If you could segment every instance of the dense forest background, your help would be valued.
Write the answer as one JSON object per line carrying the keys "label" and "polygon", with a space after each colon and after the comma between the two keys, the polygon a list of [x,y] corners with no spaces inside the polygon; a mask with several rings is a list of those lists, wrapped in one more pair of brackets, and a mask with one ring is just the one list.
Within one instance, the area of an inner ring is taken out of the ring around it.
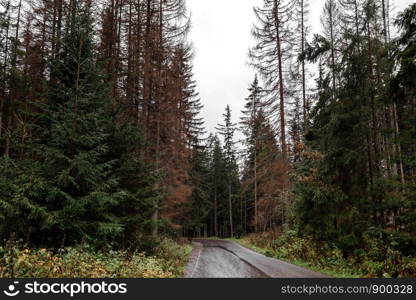
{"label": "dense forest background", "polygon": [[[317,241],[329,242],[348,254],[366,247],[369,240],[375,240],[405,255],[416,255],[416,4],[394,16],[388,0],[327,0],[322,15],[323,34],[312,34],[309,27],[309,0],[264,0],[263,6],[254,8],[257,19],[252,31],[257,43],[250,48],[249,59],[257,75],[248,88],[243,116],[238,124],[232,123],[232,110],[227,106],[217,132],[207,136],[200,114],[202,107],[192,69],[193,50],[187,38],[191,22],[184,0],[1,0],[0,27],[0,238],[19,239],[28,245],[59,247],[87,242],[93,245],[133,248],[158,235],[196,237],[206,236],[239,237],[249,233],[293,231]],[[236,140],[236,131],[243,132],[244,141]]]}

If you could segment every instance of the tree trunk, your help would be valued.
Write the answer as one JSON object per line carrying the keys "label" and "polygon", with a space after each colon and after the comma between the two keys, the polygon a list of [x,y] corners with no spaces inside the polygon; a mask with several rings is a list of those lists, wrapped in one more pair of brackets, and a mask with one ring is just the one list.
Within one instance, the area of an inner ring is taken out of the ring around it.
{"label": "tree trunk", "polygon": [[257,137],[257,133],[254,128],[256,125],[256,118],[257,114],[256,105],[256,100],[253,96],[252,107],[252,121],[254,141],[254,207],[255,211],[254,214],[254,218],[255,232],[259,231],[258,230],[258,224],[257,226],[258,218],[258,205],[257,184],[257,150],[258,146]]}
{"label": "tree trunk", "polygon": [[152,226],[153,224],[152,231],[152,235],[153,237],[157,237],[158,235],[158,224],[157,224],[159,217],[159,209],[156,205],[155,208],[155,209],[152,215]]}
{"label": "tree trunk", "polygon": [[405,185],[405,180],[403,163],[402,156],[401,145],[399,140],[400,132],[398,122],[397,107],[395,103],[393,105],[393,115],[394,125],[397,143],[396,148],[397,146],[398,159],[400,175],[402,184]]}
{"label": "tree trunk", "polygon": [[276,39],[277,45],[276,43],[278,58],[278,64],[279,82],[280,108],[279,106],[280,114],[280,139],[282,150],[282,156],[284,161],[287,162],[288,157],[287,152],[286,134],[285,125],[285,111],[284,90],[284,86],[282,64],[282,55],[280,35],[280,28],[279,5],[277,1],[278,0],[274,0],[274,19],[276,30],[276,35],[277,33]]}
{"label": "tree trunk", "polygon": [[218,237],[218,223],[217,206],[217,194],[215,190],[214,201],[214,232],[216,237]]}
{"label": "tree trunk", "polygon": [[330,27],[330,36],[331,42],[330,40],[331,46],[331,58],[332,78],[332,82],[333,96],[334,101],[336,97],[336,75],[335,66],[336,68],[335,59],[335,42],[334,29],[333,11],[333,7],[332,5],[330,11],[329,9]]}
{"label": "tree trunk", "polygon": [[[307,104],[306,95],[306,88],[305,59],[302,59],[301,63],[302,69],[302,89],[303,111],[303,128],[304,132],[306,132],[308,128]],[[304,19],[305,15],[304,8],[304,0],[301,0],[300,4],[301,6],[301,45],[302,55],[304,54],[305,50],[305,30]]]}
{"label": "tree trunk", "polygon": [[[6,32],[4,53],[3,72],[2,93],[0,108],[0,138],[2,137],[4,125],[3,122],[5,108],[5,104],[7,96],[6,90],[7,88],[7,72],[9,44],[9,37],[10,19],[10,15],[9,13],[7,23]],[[9,1],[8,6],[9,8],[10,3]]]}
{"label": "tree trunk", "polygon": [[[5,148],[5,156],[8,157],[10,156],[11,141],[12,129],[14,121],[14,113],[12,109],[12,101],[14,101],[17,95],[16,94],[18,88],[14,80],[11,82],[10,93],[8,100],[8,105],[7,110],[8,108],[7,123],[7,130]],[[22,0],[19,1],[17,18],[15,28],[16,28],[15,35],[14,46],[13,44],[11,64],[13,70],[17,65],[18,47],[18,42],[20,27],[21,12]],[[16,79],[18,78],[13,78]]]}
{"label": "tree trunk", "polygon": [[233,224],[232,206],[232,193],[231,182],[229,182],[229,211],[230,229],[230,233],[232,239],[234,237]]}

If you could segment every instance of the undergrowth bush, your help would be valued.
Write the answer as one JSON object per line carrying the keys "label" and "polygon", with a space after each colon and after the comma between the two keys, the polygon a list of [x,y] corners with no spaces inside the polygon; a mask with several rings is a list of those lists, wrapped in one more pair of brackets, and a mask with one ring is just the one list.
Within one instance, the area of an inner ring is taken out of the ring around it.
{"label": "undergrowth bush", "polygon": [[165,239],[159,243],[157,252],[159,254],[154,256],[149,256],[139,252],[132,252],[110,250],[106,251],[98,251],[92,247],[87,245],[81,245],[77,247],[56,250],[44,249],[32,249],[19,246],[18,244],[9,242],[4,247],[0,247],[0,277],[13,277],[26,278],[30,277],[51,278],[77,278],[81,277],[92,278],[173,278],[182,276],[184,267],[190,248],[188,245],[180,245],[172,240]]}
{"label": "undergrowth bush", "polygon": [[326,242],[319,242],[308,236],[303,237],[298,235],[295,231],[288,230],[277,237],[270,233],[256,234],[249,235],[245,239],[250,244],[264,249],[264,254],[275,258],[293,262],[300,261],[304,262],[310,266],[315,267],[319,269],[333,271],[338,274],[346,274],[364,277],[416,277],[416,257],[406,256],[394,249],[394,245],[384,244],[382,240],[375,239],[369,236],[364,235],[364,243],[361,248],[356,250],[352,253],[345,253],[334,245]]}

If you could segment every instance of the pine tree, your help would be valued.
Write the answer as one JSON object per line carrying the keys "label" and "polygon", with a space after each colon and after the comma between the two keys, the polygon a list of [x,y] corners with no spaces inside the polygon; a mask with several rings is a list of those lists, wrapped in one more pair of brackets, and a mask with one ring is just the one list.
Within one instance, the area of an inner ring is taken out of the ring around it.
{"label": "pine tree", "polygon": [[[48,209],[54,216],[54,222],[50,229],[53,233],[51,237],[65,240],[71,243],[76,240],[80,241],[85,236],[93,240],[98,239],[104,241],[119,237],[126,228],[126,223],[122,222],[117,213],[121,206],[133,198],[137,201],[140,194],[132,195],[123,190],[128,184],[128,180],[139,177],[127,178],[119,172],[127,172],[129,168],[123,159],[130,154],[125,147],[121,157],[116,155],[117,148],[110,148],[121,139],[125,142],[116,147],[120,148],[132,142],[129,138],[117,136],[123,130],[116,131],[117,116],[108,93],[108,85],[100,69],[96,64],[96,55],[94,49],[90,5],[75,2],[71,14],[66,21],[66,33],[61,41],[62,47],[58,57],[53,58],[51,62],[55,80],[51,81],[46,96],[47,102],[41,105],[40,139],[35,146],[35,151],[42,162],[42,176],[49,182]],[[128,162],[131,166],[135,164],[133,160]],[[136,170],[144,164],[135,165]],[[127,215],[125,210],[123,217]]]}
{"label": "pine tree", "polygon": [[184,224],[185,230],[185,236],[195,236],[199,237],[208,235],[208,227],[210,222],[209,218],[213,208],[213,204],[210,198],[210,168],[209,149],[205,146],[200,145],[194,148],[194,152],[192,160],[192,168],[190,174],[190,179],[193,190],[188,202],[189,210],[182,218],[183,218],[182,224]]}
{"label": "pine tree", "polygon": [[174,67],[172,70],[178,81],[174,81],[177,87],[172,87],[172,89],[178,89],[179,100],[178,109],[178,117],[180,130],[180,134],[184,134],[188,142],[190,148],[201,145],[203,137],[206,133],[204,129],[204,122],[200,115],[203,106],[201,103],[201,99],[197,90],[197,84],[194,78],[193,67],[193,51],[191,47],[186,45],[181,45],[176,50],[174,60]]}
{"label": "pine tree", "polygon": [[211,148],[209,173],[210,191],[210,197],[213,201],[212,226],[214,235],[219,237],[224,236],[225,231],[224,228],[225,221],[227,218],[227,213],[229,210],[224,203],[228,203],[228,174],[227,164],[224,151],[218,136],[211,136],[209,140],[209,144]]}
{"label": "pine tree", "polygon": [[[29,99],[22,103],[20,94],[14,94],[15,106],[22,105],[14,114],[22,128],[13,124],[15,136],[24,142],[13,144],[20,147],[20,153],[1,160],[0,166],[4,171],[0,177],[0,206],[4,209],[0,215],[4,225],[0,229],[0,235],[6,239],[12,233],[28,242],[55,246],[59,244],[72,244],[86,239],[99,246],[113,241],[127,247],[137,245],[137,235],[151,231],[149,222],[154,202],[160,200],[160,193],[153,188],[157,180],[143,154],[148,146],[133,116],[127,115],[122,104],[116,104],[110,93],[110,84],[99,63],[94,40],[96,35],[92,23],[91,3],[71,2],[71,11],[66,11],[59,17],[61,4],[58,0],[53,7],[54,15],[62,23],[62,37],[57,31],[59,27],[54,20],[53,51],[46,53],[36,36],[29,32],[32,20],[29,15],[27,26],[23,34],[23,43],[15,41],[9,45],[11,65],[24,83],[22,90]],[[40,61],[47,56],[49,79],[46,87],[35,84],[27,77],[36,73],[41,79],[45,70]],[[16,50],[21,44],[25,51],[21,52]],[[37,100],[41,93],[43,101]],[[51,5],[45,0],[44,5]],[[41,41],[46,42],[46,36]]]}
{"label": "pine tree", "polygon": [[[310,103],[308,92],[308,81],[309,77],[308,62],[304,59],[309,33],[310,33],[309,18],[310,13],[309,8],[309,0],[298,0],[295,9],[296,14],[294,27],[293,30],[299,31],[300,35],[296,40],[296,50],[297,54],[296,61],[291,63],[294,67],[295,72],[291,72],[290,79],[295,81],[298,85],[295,90],[291,89],[293,93],[300,93],[301,102],[302,128],[302,132],[306,132],[308,125],[308,114]],[[299,74],[293,77],[293,73]]]}
{"label": "pine tree", "polygon": [[[400,222],[412,219],[405,208],[412,207],[412,202],[407,201],[405,168],[403,162],[403,140],[397,138],[406,126],[402,125],[411,103],[404,105],[397,99],[405,99],[404,94],[395,99],[395,94],[404,92],[397,84],[396,79],[391,80],[394,68],[391,53],[392,46],[388,38],[387,14],[385,4],[372,1],[343,1],[342,30],[338,30],[334,36],[341,34],[344,38],[339,44],[339,59],[343,62],[335,69],[329,65],[328,72],[321,67],[318,83],[318,101],[311,114],[313,126],[307,135],[307,149],[303,154],[306,158],[297,165],[298,181],[296,186],[298,222],[303,230],[314,229],[311,233],[322,239],[336,241],[337,245],[347,252],[363,244],[365,236],[379,234],[389,243],[387,232],[398,229]],[[309,52],[310,57],[332,58],[331,41],[317,38],[316,48]],[[336,99],[334,102],[334,78],[336,78]],[[331,20],[327,4],[327,19]],[[402,232],[400,239],[404,244],[405,239]],[[407,39],[402,46],[409,46]],[[390,83],[390,92],[386,90]],[[404,62],[397,60],[398,65]]]}
{"label": "pine tree", "polygon": [[251,49],[249,54],[252,64],[265,80],[267,90],[270,91],[270,99],[268,102],[272,114],[278,113],[280,142],[282,147],[282,153],[284,160],[288,160],[288,154],[286,132],[286,106],[287,104],[285,100],[286,88],[284,72],[286,72],[285,63],[292,55],[291,33],[289,25],[291,13],[296,2],[294,1],[270,0],[264,0],[263,7],[254,9],[259,25],[254,26],[252,33],[257,42],[256,46]]}
{"label": "pine tree", "polygon": [[[151,229],[149,222],[153,209],[153,203],[162,199],[162,192],[153,188],[158,179],[153,173],[152,165],[145,160],[143,154],[148,144],[142,132],[138,130],[134,118],[126,118],[123,114],[117,113],[114,118],[111,127],[111,134],[109,137],[109,151],[106,159],[114,162],[113,168],[108,175],[108,179],[116,183],[112,188],[111,193],[113,204],[111,211],[113,215],[111,222],[117,222],[122,225],[123,229],[122,235],[115,240],[121,245],[133,247],[142,241],[137,240],[137,236],[149,233]],[[105,210],[103,214],[109,214]]]}
{"label": "pine tree", "polygon": [[[0,119],[0,140],[3,146],[5,140],[4,137],[5,133],[3,128],[6,128],[4,120],[5,120],[7,93],[8,73],[9,57],[9,51],[10,45],[9,38],[11,13],[10,10],[10,1],[1,3],[4,8],[4,12],[2,12],[0,16],[1,42],[1,78]],[[3,148],[1,154],[3,155],[5,151]]]}
{"label": "pine tree", "polygon": [[34,242],[33,236],[38,237],[45,233],[46,228],[50,228],[54,223],[54,217],[53,212],[46,207],[46,201],[48,194],[49,185],[42,177],[40,172],[41,166],[39,162],[31,160],[17,161],[7,157],[0,158],[0,218],[1,222],[0,229],[0,239],[19,238],[27,243]]}
{"label": "pine tree", "polygon": [[416,18],[416,6],[414,3],[398,16],[395,23],[400,29],[400,34],[395,42],[398,47],[395,52],[395,57],[399,67],[399,71],[391,80],[389,87],[389,93],[397,107],[398,115],[398,123],[401,129],[400,134],[396,142],[402,147],[402,156],[404,165],[405,185],[399,185],[403,201],[400,201],[395,209],[396,226],[405,226],[405,231],[409,233],[404,240],[412,240],[411,235],[416,231],[416,219],[415,210],[416,204],[415,200],[416,172],[416,151],[414,139],[416,135],[416,97],[415,82],[416,66],[415,62],[416,52],[416,45],[415,40],[416,30],[414,25]]}
{"label": "pine tree", "polygon": [[241,120],[242,130],[246,137],[245,141],[246,151],[243,173],[243,191],[248,202],[254,206],[254,213],[251,219],[251,224],[254,228],[254,231],[264,231],[271,229],[283,220],[282,211],[283,198],[284,191],[283,186],[285,174],[285,164],[281,157],[281,153],[274,132],[273,127],[264,112],[263,102],[264,93],[258,82],[256,77],[249,89],[250,94],[246,101],[246,109]]}
{"label": "pine tree", "polygon": [[218,128],[219,134],[223,137],[224,141],[224,149],[226,161],[226,165],[228,174],[228,194],[229,216],[230,234],[232,238],[234,235],[233,207],[234,195],[238,194],[238,191],[234,190],[239,185],[238,172],[238,168],[235,145],[234,139],[234,135],[236,130],[236,124],[232,123],[232,119],[230,106],[227,105],[225,114],[223,115],[224,119],[224,124],[220,124]]}
{"label": "pine tree", "polygon": [[258,178],[257,174],[258,170],[257,166],[258,162],[258,129],[262,126],[259,123],[259,115],[262,114],[263,98],[264,94],[263,90],[259,85],[257,75],[249,88],[250,95],[246,100],[245,110],[243,111],[243,115],[241,119],[241,131],[246,137],[244,144],[246,147],[246,170],[244,178],[244,182],[252,182],[252,191],[254,199],[250,199],[251,197],[250,193],[248,190],[250,185],[243,188],[244,189],[249,198],[254,205],[254,217],[255,231],[257,231],[258,209]]}

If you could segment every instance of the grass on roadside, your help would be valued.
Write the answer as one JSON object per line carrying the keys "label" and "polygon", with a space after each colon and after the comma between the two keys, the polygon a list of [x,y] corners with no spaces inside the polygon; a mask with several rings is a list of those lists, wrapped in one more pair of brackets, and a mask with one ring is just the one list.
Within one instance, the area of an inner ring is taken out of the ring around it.
{"label": "grass on roadside", "polygon": [[82,245],[75,247],[56,250],[50,249],[34,249],[23,247],[10,243],[4,247],[0,247],[0,277],[37,278],[171,278],[182,277],[188,256],[191,250],[191,246],[186,243],[178,243],[169,239],[162,239],[158,245],[154,250],[155,255],[151,256],[138,252],[131,253],[124,251],[99,251],[87,245]]}
{"label": "grass on roadside", "polygon": [[321,273],[332,277],[343,278],[358,278],[362,276],[345,270],[336,270],[328,268],[320,267],[308,262],[301,259],[289,259],[280,256],[270,248],[268,249],[259,247],[250,242],[249,238],[242,238],[238,239],[234,238],[229,240],[236,242],[243,246],[263,255],[281,260],[294,265],[312,270],[313,271]]}
{"label": "grass on roadside", "polygon": [[277,237],[272,237],[269,233],[259,234],[252,234],[240,239],[231,239],[244,246],[262,254],[271,257],[302,267],[334,277],[346,278],[399,277],[416,277],[416,258],[404,256],[388,247],[379,244],[380,242],[368,239],[366,249],[361,251],[358,250],[347,257],[337,247],[324,243],[319,243],[308,237],[299,237],[293,231],[288,231]]}

